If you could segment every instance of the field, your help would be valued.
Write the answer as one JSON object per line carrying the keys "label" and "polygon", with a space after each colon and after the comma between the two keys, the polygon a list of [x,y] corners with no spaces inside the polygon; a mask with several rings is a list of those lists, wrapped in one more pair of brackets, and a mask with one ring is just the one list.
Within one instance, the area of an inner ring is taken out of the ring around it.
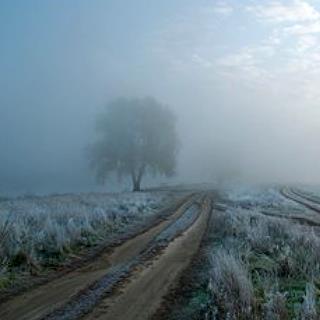
{"label": "field", "polygon": [[[181,288],[188,283],[188,289],[184,291],[175,293],[177,301],[174,306],[166,305],[171,319],[287,319],[319,319],[320,258],[319,215],[281,196],[276,188],[263,189],[229,190],[222,195],[213,212],[201,252],[196,258],[192,267],[182,281]],[[308,221],[314,221],[313,227],[303,221],[293,219],[297,217],[308,217]]]}
{"label": "field", "polygon": [[218,190],[206,185],[194,185],[160,189],[142,193],[61,195],[42,197],[25,197],[0,201],[1,249],[1,299],[0,318],[8,320],[21,319],[99,319],[128,320],[132,319],[177,320],[197,319],[284,320],[288,319],[317,320],[320,316],[320,208],[319,193],[307,189],[271,186],[235,186]]}
{"label": "field", "polygon": [[156,213],[167,204],[173,195],[168,192],[153,193],[91,194],[67,195],[57,195],[41,197],[29,196],[13,199],[5,199],[0,202],[0,290],[9,287],[14,283],[21,280],[19,276],[35,275],[56,268],[68,259],[82,253],[84,249],[94,247],[102,243],[110,243],[120,237],[134,232],[151,221]]}

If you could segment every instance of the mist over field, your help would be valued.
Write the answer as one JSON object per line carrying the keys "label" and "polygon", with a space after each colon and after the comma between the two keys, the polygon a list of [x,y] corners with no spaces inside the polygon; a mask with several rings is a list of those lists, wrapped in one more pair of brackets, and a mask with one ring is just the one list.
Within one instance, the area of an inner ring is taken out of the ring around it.
{"label": "mist over field", "polygon": [[[110,101],[120,96],[129,98],[151,96],[172,109],[177,118],[177,128],[181,146],[178,156],[177,175],[168,182],[213,182],[223,171],[241,180],[262,182],[320,184],[320,96],[319,92],[320,78],[320,4],[316,1],[289,0],[277,1],[199,1],[191,0],[161,1],[139,0],[135,1],[109,0],[36,1],[2,0],[0,8],[0,194],[69,192],[123,189],[127,186],[112,179],[105,187],[97,186],[88,164],[85,148],[95,138],[95,118]],[[157,184],[160,180],[148,179],[145,184]]]}
{"label": "mist over field", "polygon": [[320,0],[0,0],[0,320],[53,320],[122,320],[243,319],[320,320]]}

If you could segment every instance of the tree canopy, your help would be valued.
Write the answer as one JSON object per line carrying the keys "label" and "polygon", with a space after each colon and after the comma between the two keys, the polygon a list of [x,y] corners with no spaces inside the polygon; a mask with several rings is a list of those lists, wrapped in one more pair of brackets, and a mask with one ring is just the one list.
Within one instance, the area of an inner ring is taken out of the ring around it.
{"label": "tree canopy", "polygon": [[152,98],[134,99],[119,98],[109,103],[105,111],[97,117],[97,130],[98,138],[90,147],[91,165],[95,172],[98,181],[104,183],[110,173],[115,172],[119,177],[126,176],[131,176],[134,191],[140,191],[140,187],[142,178],[145,174],[157,174],[169,176],[173,174],[176,166],[176,157],[178,146],[178,142],[175,125],[176,121],[175,117],[169,109]]}

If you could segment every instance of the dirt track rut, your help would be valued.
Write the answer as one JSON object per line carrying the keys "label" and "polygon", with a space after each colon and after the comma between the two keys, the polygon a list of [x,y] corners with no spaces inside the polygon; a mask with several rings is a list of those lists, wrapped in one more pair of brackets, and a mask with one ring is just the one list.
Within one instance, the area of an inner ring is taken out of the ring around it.
{"label": "dirt track rut", "polygon": [[318,201],[313,200],[309,197],[303,194],[289,188],[284,188],[281,190],[281,194],[285,197],[301,205],[302,205],[308,209],[309,209],[320,214],[320,203],[316,202]]}
{"label": "dirt track rut", "polygon": [[179,237],[169,244],[165,251],[149,265],[141,270],[138,270],[133,276],[130,282],[115,295],[105,299],[96,307],[94,311],[84,319],[91,320],[95,319],[130,320],[138,319],[140,320],[149,319],[161,304],[162,299],[177,282],[179,276],[189,264],[192,258],[198,250],[201,240],[206,228],[208,219],[210,212],[210,202],[207,198],[202,205],[201,213],[195,223]]}
{"label": "dirt track rut", "polygon": [[[143,233],[117,247],[112,254],[109,253],[103,254],[86,266],[69,273],[64,276],[16,297],[1,305],[0,310],[0,319],[5,320],[18,320],[41,319],[54,310],[63,306],[65,302],[105,275],[110,268],[120,264],[124,264],[128,261],[141,253],[154,238],[182,215],[185,211],[194,201],[194,199],[189,199],[176,210],[170,217]],[[167,283],[171,283],[174,277],[185,265],[189,261],[189,256],[196,248],[197,238],[201,236],[201,229],[200,225],[204,224],[205,215],[201,213],[200,217],[192,227],[180,238],[170,244],[168,248],[160,259],[154,263],[151,270],[159,268],[160,275],[167,272],[164,270],[171,270],[169,275],[160,276],[158,281],[157,282],[158,275],[150,271],[148,268],[141,273],[141,277],[138,283],[144,283],[144,281],[161,284],[159,293],[163,293]],[[101,311],[106,301],[103,302],[91,316],[102,315]],[[185,245],[190,246],[192,250],[182,250],[179,255],[179,250]],[[177,259],[176,264],[173,255],[176,255]],[[140,287],[143,292],[150,292]],[[119,305],[115,300],[113,306]],[[132,288],[131,281],[128,288]],[[130,297],[127,293],[124,297]],[[191,240],[192,244],[187,245]],[[135,279],[132,283],[137,283]],[[163,280],[168,281],[163,284]],[[152,304],[154,307],[156,300]],[[114,313],[116,309],[111,309]]]}

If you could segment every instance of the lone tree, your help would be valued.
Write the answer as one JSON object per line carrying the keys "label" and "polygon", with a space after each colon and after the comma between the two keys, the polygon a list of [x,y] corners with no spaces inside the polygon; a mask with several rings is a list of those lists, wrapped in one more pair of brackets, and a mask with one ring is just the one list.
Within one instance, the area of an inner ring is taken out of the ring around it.
{"label": "lone tree", "polygon": [[169,176],[173,174],[175,169],[177,148],[178,144],[175,126],[175,118],[171,111],[152,98],[134,99],[119,98],[110,103],[105,112],[99,115],[97,119],[97,128],[98,138],[96,142],[90,146],[91,165],[95,172],[98,181],[104,183],[109,174],[113,172],[117,173],[119,177],[126,176],[130,176],[132,180],[133,191],[140,191],[142,177],[146,174],[159,174]]}

